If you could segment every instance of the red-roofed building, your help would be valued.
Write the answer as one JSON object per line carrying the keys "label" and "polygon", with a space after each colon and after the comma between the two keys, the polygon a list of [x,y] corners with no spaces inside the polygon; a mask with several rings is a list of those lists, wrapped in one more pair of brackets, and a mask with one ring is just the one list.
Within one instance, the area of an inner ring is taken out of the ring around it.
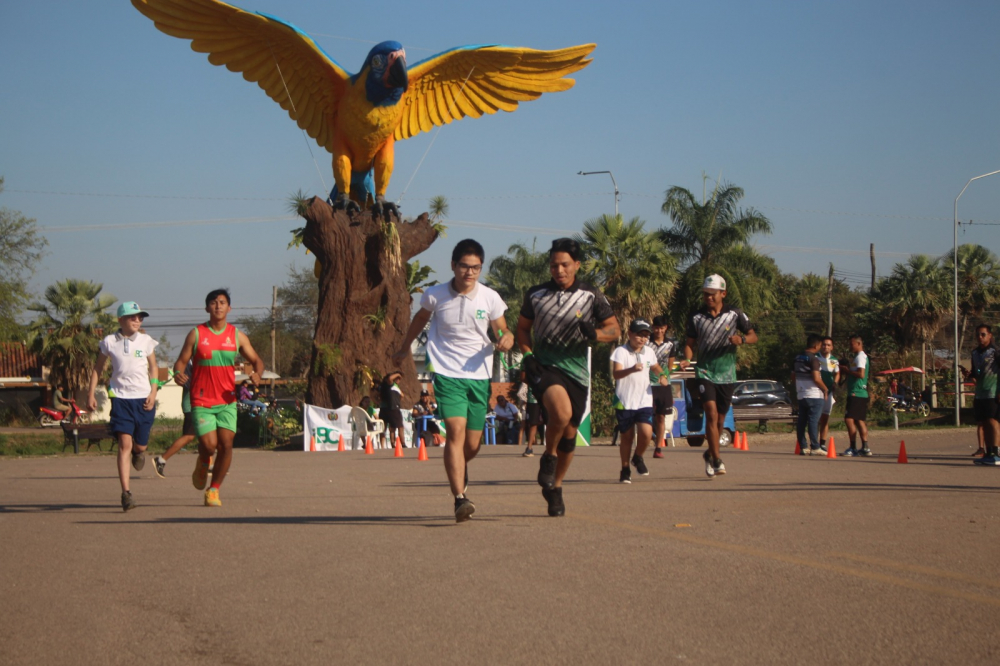
{"label": "red-roofed building", "polygon": [[40,379],[42,375],[41,363],[37,355],[29,351],[24,343],[8,342],[0,344],[0,378],[19,378],[28,377]]}

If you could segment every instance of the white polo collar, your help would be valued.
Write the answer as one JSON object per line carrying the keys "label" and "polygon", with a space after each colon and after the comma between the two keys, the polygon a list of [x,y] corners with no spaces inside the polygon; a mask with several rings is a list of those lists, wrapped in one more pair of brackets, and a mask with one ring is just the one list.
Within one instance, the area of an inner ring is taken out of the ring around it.
{"label": "white polo collar", "polygon": [[477,281],[473,289],[467,294],[462,294],[456,291],[453,285],[453,280],[449,280],[448,287],[449,292],[452,297],[463,297],[472,300],[477,296],[480,287],[480,283]]}

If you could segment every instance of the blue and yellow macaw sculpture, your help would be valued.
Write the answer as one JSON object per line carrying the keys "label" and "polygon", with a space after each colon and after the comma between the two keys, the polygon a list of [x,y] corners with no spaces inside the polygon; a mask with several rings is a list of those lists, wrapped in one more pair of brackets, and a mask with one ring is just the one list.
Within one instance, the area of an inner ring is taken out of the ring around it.
{"label": "blue and yellow macaw sculpture", "polygon": [[351,210],[371,206],[376,215],[399,214],[385,196],[393,169],[394,143],[459,119],[515,110],[520,102],[536,99],[543,93],[567,90],[576,82],[564,77],[587,66],[594,43],[550,51],[489,45],[459,47],[437,54],[408,68],[403,47],[393,40],[380,43],[371,50],[358,74],[349,74],[302,30],[272,15],[250,13],[216,0],[132,0],[132,4],[166,34],[190,40],[193,51],[207,53],[210,63],[225,67],[258,84],[302,129],[333,155],[334,190],[330,195],[335,207]]}

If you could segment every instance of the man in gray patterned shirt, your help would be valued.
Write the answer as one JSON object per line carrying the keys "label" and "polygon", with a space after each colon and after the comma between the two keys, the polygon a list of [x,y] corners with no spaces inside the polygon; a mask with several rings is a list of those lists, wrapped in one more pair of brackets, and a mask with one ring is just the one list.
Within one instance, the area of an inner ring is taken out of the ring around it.
{"label": "man in gray patterned shirt", "polygon": [[704,411],[705,429],[708,448],[704,455],[706,475],[710,478],[727,473],[720,457],[720,435],[731,402],[736,380],[736,347],[745,344],[754,344],[758,340],[755,328],[742,310],[724,305],[726,282],[722,276],[713,273],[705,279],[702,290],[705,307],[689,317],[686,328],[685,359],[680,365],[683,370],[689,368],[697,348],[696,384]]}

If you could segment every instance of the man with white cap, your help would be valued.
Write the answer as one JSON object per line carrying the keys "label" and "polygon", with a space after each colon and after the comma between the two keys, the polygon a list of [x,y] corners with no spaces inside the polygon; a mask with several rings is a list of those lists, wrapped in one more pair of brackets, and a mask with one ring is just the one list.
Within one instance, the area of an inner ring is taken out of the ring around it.
{"label": "man with white cap", "polygon": [[144,467],[145,459],[144,455],[155,416],[155,405],[158,388],[158,371],[154,351],[158,343],[150,336],[140,331],[143,320],[149,315],[135,302],[123,302],[117,310],[119,330],[101,340],[97,362],[91,376],[89,390],[88,407],[93,412],[97,407],[95,390],[106,363],[110,358],[112,370],[110,387],[113,392],[109,427],[117,439],[119,449],[117,463],[122,492],[121,500],[123,511],[128,511],[136,506],[130,491],[129,456],[132,466],[138,471]]}
{"label": "man with white cap", "polygon": [[724,305],[726,293],[726,280],[718,274],[712,274],[705,279],[702,289],[705,307],[689,316],[686,328],[685,359],[680,365],[683,370],[689,368],[697,348],[696,385],[704,411],[706,437],[708,448],[704,455],[706,475],[710,478],[727,473],[720,457],[720,435],[731,402],[736,380],[736,346],[757,343],[758,338],[754,327],[742,310]]}

